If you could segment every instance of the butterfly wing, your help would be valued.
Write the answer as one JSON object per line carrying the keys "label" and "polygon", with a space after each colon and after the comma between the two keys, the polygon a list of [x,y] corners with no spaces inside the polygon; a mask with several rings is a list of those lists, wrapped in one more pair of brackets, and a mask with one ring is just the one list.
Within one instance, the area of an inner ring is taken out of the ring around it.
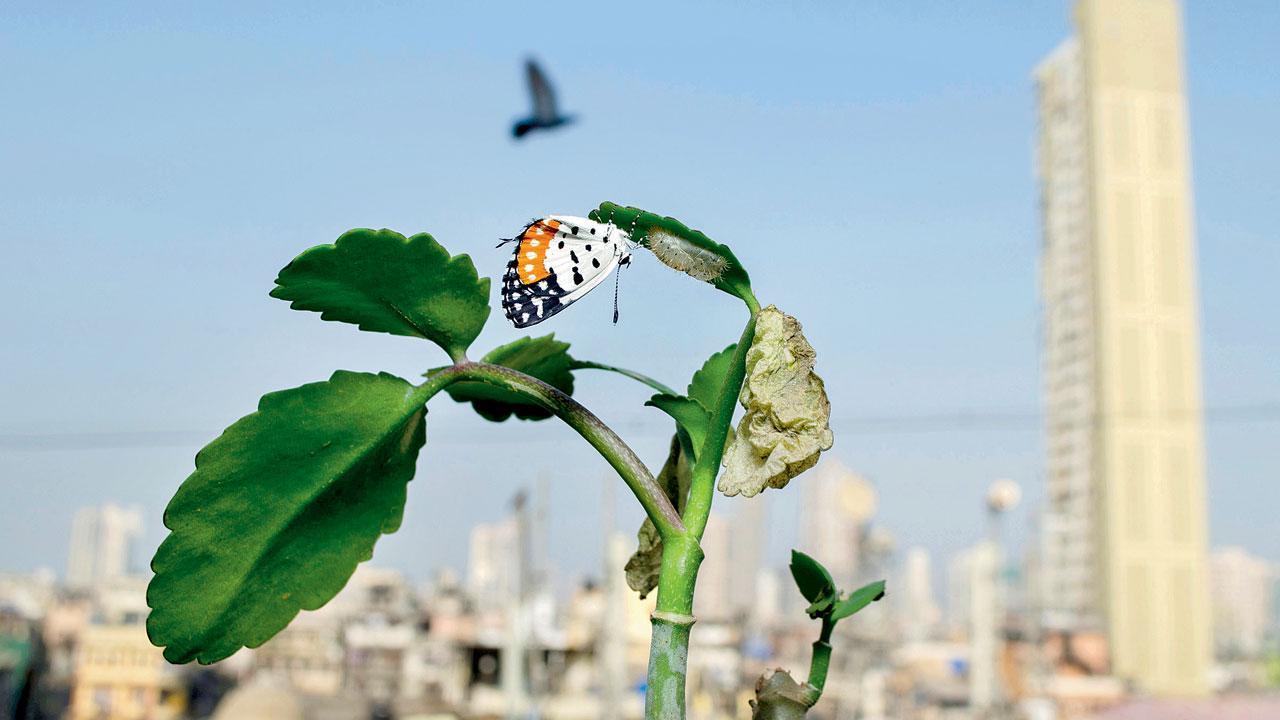
{"label": "butterfly wing", "polygon": [[518,328],[534,325],[556,314],[600,284],[628,255],[626,233],[614,226],[572,216],[550,216],[530,224],[519,234],[514,258],[508,265],[503,284],[503,306],[507,317]]}

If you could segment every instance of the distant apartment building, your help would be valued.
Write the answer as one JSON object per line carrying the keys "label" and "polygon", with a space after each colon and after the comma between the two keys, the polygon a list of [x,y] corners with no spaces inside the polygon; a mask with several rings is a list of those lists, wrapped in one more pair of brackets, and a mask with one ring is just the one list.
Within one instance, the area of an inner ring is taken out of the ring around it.
{"label": "distant apartment building", "polygon": [[899,602],[901,627],[903,638],[909,642],[921,642],[932,639],[941,615],[933,590],[931,556],[925,548],[915,547],[907,552],[903,568],[902,589],[902,598]]}
{"label": "distant apartment building", "polygon": [[1212,588],[1213,632],[1216,655],[1223,660],[1256,659],[1262,655],[1272,628],[1272,611],[1276,598],[1277,568],[1264,559],[1251,555],[1242,548],[1230,547],[1216,550],[1210,557],[1210,573]]}
{"label": "distant apartment building", "polygon": [[755,591],[763,566],[767,536],[767,518],[768,502],[760,498],[738,498],[732,503],[736,506],[730,520],[729,573],[729,604],[738,615],[759,620],[760,610],[768,611],[768,607],[762,607]]}
{"label": "distant apartment building", "polygon": [[830,571],[838,586],[842,588],[856,587],[862,569],[859,565],[864,553],[862,548],[867,523],[874,514],[877,502],[875,491],[869,482],[836,460],[825,459],[805,477],[801,528],[800,549],[817,559]]}
{"label": "distant apartment building", "polygon": [[732,554],[731,521],[718,514],[712,514],[708,518],[701,542],[704,556],[697,579],[697,590],[694,600],[694,615],[704,622],[724,622],[732,619],[735,590],[732,586],[731,560]]}
{"label": "distant apartment building", "polygon": [[1113,673],[1136,684],[1140,690],[1159,695],[1194,695],[1206,693],[1210,643],[1203,443],[1192,208],[1180,12],[1175,0],[1080,0],[1075,7],[1076,33],[1036,68],[1040,125],[1039,160],[1043,222],[1042,276],[1044,393],[1047,418],[1046,512],[1043,519],[1039,601],[1044,623],[1052,630],[1104,630],[1109,642]]}
{"label": "distant apartment building", "polygon": [[185,687],[176,668],[165,661],[160,649],[151,644],[142,624],[128,625],[93,625],[86,628],[80,636],[77,651],[69,717],[73,720],[160,720],[183,717],[186,704]]}
{"label": "distant apartment building", "polygon": [[142,531],[142,513],[140,508],[122,508],[112,503],[97,507],[85,507],[77,511],[73,520],[67,570],[67,586],[79,589],[97,588],[104,582],[127,576],[136,569],[132,565],[133,548]]}
{"label": "distant apartment building", "polygon": [[953,640],[968,639],[970,635],[973,609],[972,600],[977,551],[976,547],[969,547],[956,552],[949,560],[946,571],[946,593],[947,599],[946,632],[947,637]]}
{"label": "distant apartment building", "polygon": [[480,606],[487,609],[505,607],[519,592],[520,580],[518,526],[514,517],[509,517],[499,522],[477,524],[471,529],[467,575],[467,588]]}

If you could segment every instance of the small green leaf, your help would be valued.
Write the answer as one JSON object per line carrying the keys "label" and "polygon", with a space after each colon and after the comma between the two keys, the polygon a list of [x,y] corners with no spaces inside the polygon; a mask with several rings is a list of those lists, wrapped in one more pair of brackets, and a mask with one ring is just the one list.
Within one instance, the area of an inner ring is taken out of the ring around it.
{"label": "small green leaf", "polygon": [[[629,587],[638,592],[642,599],[658,585],[663,545],[662,540],[651,520],[646,517],[638,533],[638,547],[625,566],[626,579]],[[691,467],[682,449],[682,444],[678,435],[671,440],[668,458],[656,479],[679,514],[683,513],[688,497],[691,479]]]}
{"label": "small green leaf", "polygon": [[822,597],[815,601],[805,608],[806,614],[813,619],[825,614],[829,614],[835,603],[836,596],[832,595]]}
{"label": "small green leaf", "polygon": [[695,460],[704,440],[710,421],[710,416],[701,405],[688,397],[658,394],[651,397],[644,405],[660,409],[676,421],[680,429],[687,433],[691,450]]}
{"label": "small green leaf", "polygon": [[233,424],[196,456],[194,472],[184,481],[165,511],[164,522],[171,531],[152,559],[154,575],[147,590],[149,636],[170,662],[216,662],[244,647],[258,647],[286,626],[301,609],[319,609],[344,586],[358,563],[369,559],[378,536],[398,530],[418,452],[425,442],[424,401],[411,385],[398,377],[338,371],[329,380],[265,395],[256,411]]}
{"label": "small green leaf", "polygon": [[836,602],[831,617],[834,622],[853,615],[871,603],[884,597],[886,582],[882,580],[868,584]]}
{"label": "small green leaf", "polygon": [[812,603],[817,603],[825,599],[834,599],[837,591],[831,575],[823,565],[808,555],[793,549],[791,557],[790,569],[797,586],[804,598]]}
{"label": "small green leaf", "polygon": [[706,410],[709,415],[714,412],[717,403],[726,377],[729,373],[737,344],[733,343],[723,350],[712,355],[694,375],[687,389],[688,397],[696,401]]}
{"label": "small green leaf", "polygon": [[[514,369],[543,381],[571,396],[574,390],[573,360],[568,353],[569,344],[555,340],[552,334],[536,338],[525,337],[496,348],[485,355],[481,361]],[[470,402],[478,414],[491,421],[502,422],[514,415],[522,420],[539,420],[551,417],[551,413],[538,404],[530,401],[522,394],[481,382],[465,381],[450,384],[445,390],[456,402]]]}
{"label": "small green leaf", "polygon": [[689,441],[691,452],[695,460],[701,449],[710,425],[712,414],[730,367],[736,344],[712,355],[694,375],[687,388],[687,397],[669,393],[661,393],[653,396],[644,404],[660,409],[676,420],[679,429],[685,433]]}
{"label": "small green leaf", "polygon": [[292,309],[322,312],[322,319],[356,324],[362,330],[425,338],[438,344],[455,360],[460,360],[483,327],[489,314],[489,278],[479,278],[469,255],[452,256],[430,234],[423,233],[407,238],[391,230],[354,229],[343,234],[335,243],[308,249],[281,270],[270,296],[291,302]]}
{"label": "small green leaf", "polygon": [[[711,282],[716,288],[745,300],[752,297],[749,275],[728,247],[712,240],[700,231],[692,230],[676,219],[662,216],[633,207],[626,207],[606,201],[588,215],[594,221],[611,223],[629,232],[632,241],[648,248],[666,264],[699,279]],[[651,239],[659,239],[660,245],[651,244]]]}

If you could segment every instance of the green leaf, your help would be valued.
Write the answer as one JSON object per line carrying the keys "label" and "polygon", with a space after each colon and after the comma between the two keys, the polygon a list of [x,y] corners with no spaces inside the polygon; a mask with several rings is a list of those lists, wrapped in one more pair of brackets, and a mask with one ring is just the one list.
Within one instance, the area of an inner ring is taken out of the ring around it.
{"label": "green leaf", "polygon": [[712,355],[694,375],[687,389],[688,397],[696,401],[710,414],[714,412],[716,405],[726,377],[730,371],[734,354],[737,348],[737,344],[733,343],[723,350]]}
{"label": "green leaf", "polygon": [[823,565],[808,555],[794,549],[791,556],[790,569],[797,586],[804,598],[812,603],[817,603],[825,599],[834,599],[837,591],[831,575]]}
{"label": "green leaf", "polygon": [[662,261],[675,269],[709,282],[719,289],[747,301],[752,296],[749,275],[728,247],[712,240],[700,231],[692,230],[676,219],[662,216],[633,207],[626,207],[610,202],[604,202],[589,214],[591,220],[611,223],[629,232],[633,241],[650,249]]}
{"label": "green leaf", "polygon": [[723,350],[712,355],[694,375],[687,389],[688,396],[682,396],[671,393],[661,393],[653,396],[644,404],[660,409],[675,420],[680,430],[687,434],[695,461],[706,437],[715,405],[731,365],[736,343]]}
{"label": "green leaf", "polygon": [[455,360],[460,360],[483,327],[489,314],[489,278],[479,278],[469,255],[451,256],[430,234],[423,233],[407,238],[391,230],[354,229],[343,234],[335,243],[308,249],[281,270],[270,296],[291,302],[292,309],[322,312],[322,319],[356,324],[360,329],[429,339],[443,348]]}
{"label": "green leaf", "polygon": [[837,621],[853,615],[871,603],[884,597],[886,584],[884,580],[868,584],[836,602],[831,617],[832,621]]}
{"label": "green leaf", "polygon": [[328,380],[265,395],[256,412],[239,420],[197,454],[194,472],[184,481],[165,511],[164,522],[171,531],[152,559],[154,575],[147,590],[149,636],[170,662],[216,662],[244,647],[257,647],[283,629],[301,609],[319,609],[343,587],[359,562],[369,559],[378,536],[398,530],[418,452],[425,442],[424,399],[411,384],[397,377],[339,371]]}
{"label": "green leaf", "polygon": [[698,403],[688,397],[658,394],[651,397],[644,405],[660,409],[674,419],[682,430],[687,433],[691,450],[695,459],[702,446],[710,421],[709,413]]}
{"label": "green leaf", "polygon": [[[626,579],[629,587],[638,592],[642,599],[658,585],[663,545],[662,540],[651,520],[646,517],[638,533],[638,547],[625,566]],[[688,498],[691,480],[691,466],[682,449],[682,443],[678,435],[672,438],[667,460],[656,478],[678,513],[683,513]]]}
{"label": "green leaf", "polygon": [[[552,334],[536,338],[525,337],[496,348],[485,355],[481,361],[514,369],[543,381],[571,396],[574,390],[573,360],[568,353],[569,344],[555,340]],[[502,422],[514,415],[522,420],[539,420],[551,417],[551,413],[522,394],[482,382],[465,381],[450,384],[445,390],[456,402],[470,402],[478,414],[491,421]]]}

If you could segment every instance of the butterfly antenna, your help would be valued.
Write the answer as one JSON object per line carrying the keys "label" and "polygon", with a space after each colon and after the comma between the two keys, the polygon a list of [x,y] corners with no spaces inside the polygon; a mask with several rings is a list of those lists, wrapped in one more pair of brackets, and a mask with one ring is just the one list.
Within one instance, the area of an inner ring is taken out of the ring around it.
{"label": "butterfly antenna", "polygon": [[619,268],[615,273],[615,291],[614,302],[613,323],[616,325],[619,319],[619,314],[618,303],[621,268]]}

